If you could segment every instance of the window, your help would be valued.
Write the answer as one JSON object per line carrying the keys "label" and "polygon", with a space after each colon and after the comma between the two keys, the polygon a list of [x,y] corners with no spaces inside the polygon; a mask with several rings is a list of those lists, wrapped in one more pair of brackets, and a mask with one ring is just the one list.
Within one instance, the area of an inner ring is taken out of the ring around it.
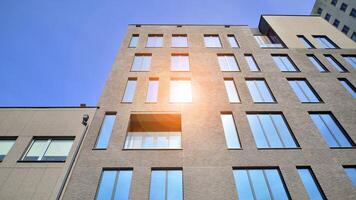
{"label": "window", "polygon": [[248,121],[254,137],[258,149],[259,148],[295,148],[299,147],[294,138],[293,134],[292,134],[288,125],[282,114],[266,113],[262,113],[258,114],[247,114]]}
{"label": "window", "polygon": [[322,101],[310,84],[306,79],[288,79],[288,81],[294,92],[297,96],[300,102],[301,101],[303,103],[318,103]]}
{"label": "window", "polygon": [[15,143],[16,142],[16,138],[0,138],[0,163],[3,160],[10,150]]}
{"label": "window", "polygon": [[240,71],[239,67],[235,58],[234,55],[226,54],[218,54],[218,60],[221,71]]}
{"label": "window", "polygon": [[30,145],[22,159],[24,161],[65,161],[68,154],[69,154],[73,141],[73,139],[60,139],[62,138],[55,139],[50,138],[46,139],[37,138],[33,139],[31,145]]}
{"label": "window", "polygon": [[132,63],[131,71],[150,71],[151,63],[151,54],[136,54],[134,58],[133,65]]}
{"label": "window", "polygon": [[328,22],[330,20],[331,16],[330,14],[326,13],[325,17],[324,17]]}
{"label": "window", "polygon": [[351,13],[350,11],[350,16],[353,16],[351,17],[356,18],[356,9],[352,8]]}
{"label": "window", "polygon": [[340,21],[336,19],[335,19],[333,23],[334,26],[337,27],[339,26]]}
{"label": "window", "polygon": [[300,178],[303,184],[309,198],[309,199],[314,200],[325,200],[326,198],[315,176],[310,167],[297,167],[297,170]]}
{"label": "window", "polygon": [[99,135],[96,142],[95,148],[107,148],[109,143],[113,128],[116,118],[116,113],[106,113],[103,122],[100,129]]}
{"label": "window", "polygon": [[187,35],[183,34],[175,34],[173,35],[172,36],[172,42],[171,46],[174,47],[188,47],[188,42]]}
{"label": "window", "polygon": [[163,45],[163,35],[159,34],[155,35],[157,34],[150,34],[149,33],[147,42],[146,47],[162,47]]}
{"label": "window", "polygon": [[128,129],[128,131],[125,143],[125,149],[181,149],[181,114],[131,114]]}
{"label": "window", "polygon": [[257,103],[268,103],[275,102],[275,100],[265,80],[263,79],[247,79],[246,82],[248,88],[251,96],[254,102]]}
{"label": "window", "polygon": [[342,55],[345,60],[354,68],[356,69],[356,55]]}
{"label": "window", "polygon": [[139,35],[137,34],[133,34],[131,38],[129,46],[130,48],[134,48],[138,46],[137,45],[139,41]]}
{"label": "window", "polygon": [[241,148],[241,146],[239,140],[237,131],[232,113],[221,113],[221,115],[220,115],[224,131],[226,141],[228,149],[229,148]]}
{"label": "window", "polygon": [[296,67],[295,65],[289,57],[288,55],[272,55],[274,61],[279,69],[283,72],[295,72],[299,71]]}
{"label": "window", "polygon": [[325,67],[315,55],[309,54],[307,56],[310,61],[315,67],[319,72],[328,72],[327,68]]}
{"label": "window", "polygon": [[273,199],[283,200],[287,200],[291,199],[287,190],[285,184],[281,175],[278,169],[272,168],[260,168],[252,169],[254,168],[248,169],[234,169],[233,171],[238,197],[238,199],[247,200]]}
{"label": "window", "polygon": [[171,71],[189,71],[190,68],[189,63],[189,55],[187,54],[172,54],[171,57]]}
{"label": "window", "polygon": [[341,31],[345,34],[348,34],[350,28],[348,26],[344,25]]}
{"label": "window", "polygon": [[346,68],[339,63],[332,55],[326,54],[324,55],[330,64],[339,72],[348,72]]}
{"label": "window", "polygon": [[336,6],[336,5],[338,1],[339,0],[331,0],[331,4],[335,6]]}
{"label": "window", "polygon": [[232,103],[239,103],[240,101],[240,100],[236,87],[232,78],[224,78],[224,82],[226,91],[228,95],[229,102]]}
{"label": "window", "polygon": [[298,35],[297,37],[298,37],[300,42],[303,43],[304,46],[309,49],[315,48],[306,38],[306,37],[302,35]]}
{"label": "window", "polygon": [[331,113],[323,113],[309,112],[310,116],[312,120],[318,129],[320,133],[326,141],[330,148],[331,147],[349,147],[354,146],[354,144],[341,125]]}
{"label": "window", "polygon": [[239,48],[239,46],[236,39],[234,35],[228,35],[228,39],[229,43],[232,48]]}
{"label": "window", "polygon": [[204,39],[205,47],[222,47],[220,40],[218,35],[204,35]]}
{"label": "window", "polygon": [[127,103],[131,103],[133,100],[135,93],[137,81],[137,78],[129,78],[127,82],[125,91],[123,97],[122,102]]}
{"label": "window", "polygon": [[182,170],[152,170],[151,175],[150,191],[150,195],[149,199],[152,200],[183,200],[183,187],[182,174]]}
{"label": "window", "polygon": [[324,48],[340,48],[326,36],[313,36],[318,42],[321,47]]}
{"label": "window", "polygon": [[192,95],[191,80],[189,79],[184,79],[178,78],[176,79],[171,79],[170,84],[170,102],[192,102]]}
{"label": "window", "polygon": [[343,3],[342,3],[340,7],[340,10],[345,12],[348,6],[347,4]]}
{"label": "window", "polygon": [[149,81],[148,85],[148,89],[147,93],[146,102],[148,102],[152,103],[157,102],[158,96],[159,83],[159,79],[157,78],[150,78]]}
{"label": "window", "polygon": [[318,8],[317,13],[317,14],[321,15],[323,10],[322,8]]}
{"label": "window", "polygon": [[261,48],[283,48],[283,46],[278,40],[276,36],[274,40],[269,39],[271,38],[270,37],[263,35],[254,35],[254,37],[257,42]]}
{"label": "window", "polygon": [[345,78],[340,78],[338,79],[345,89],[355,98],[356,98],[356,90],[354,86]]}
{"label": "window", "polygon": [[353,187],[356,188],[356,167],[354,166],[345,166],[344,169],[347,175],[352,183]]}
{"label": "window", "polygon": [[117,170],[113,169],[104,169],[102,172],[99,185],[97,191],[96,198],[94,199],[99,200],[128,200],[130,191],[132,176],[132,170],[130,169]]}
{"label": "window", "polygon": [[352,36],[351,37],[352,40],[356,42],[356,32],[353,32]]}
{"label": "window", "polygon": [[256,62],[252,54],[245,54],[245,59],[249,67],[250,71],[256,72],[261,71]]}

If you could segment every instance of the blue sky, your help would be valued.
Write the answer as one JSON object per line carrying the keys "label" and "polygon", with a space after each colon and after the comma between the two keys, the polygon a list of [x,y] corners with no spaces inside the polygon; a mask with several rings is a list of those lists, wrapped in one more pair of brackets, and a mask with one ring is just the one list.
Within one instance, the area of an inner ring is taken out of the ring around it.
{"label": "blue sky", "polygon": [[205,24],[243,24],[256,28],[261,14],[310,14],[314,0],[178,0],[47,0],[0,0],[0,106],[77,106],[82,102],[88,105],[96,105],[103,89],[114,59],[117,53],[128,24],[133,23],[174,23],[187,24],[192,23]]}

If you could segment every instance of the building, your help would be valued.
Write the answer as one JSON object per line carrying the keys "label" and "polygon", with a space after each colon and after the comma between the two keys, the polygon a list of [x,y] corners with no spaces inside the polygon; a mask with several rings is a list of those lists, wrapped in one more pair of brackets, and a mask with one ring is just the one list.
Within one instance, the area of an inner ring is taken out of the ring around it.
{"label": "building", "polygon": [[316,0],[315,4],[312,10],[312,14],[320,15],[327,21],[346,35],[356,42],[356,0]]}

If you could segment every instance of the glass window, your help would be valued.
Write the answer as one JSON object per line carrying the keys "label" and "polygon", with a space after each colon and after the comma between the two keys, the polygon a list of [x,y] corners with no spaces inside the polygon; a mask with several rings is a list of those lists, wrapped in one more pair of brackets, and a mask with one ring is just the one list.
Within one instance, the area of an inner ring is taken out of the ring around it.
{"label": "glass window", "polygon": [[116,119],[116,114],[105,114],[105,116],[102,124],[100,130],[99,135],[96,142],[95,148],[107,148],[109,143],[112,132],[113,127]]}
{"label": "glass window", "polygon": [[258,149],[259,148],[294,148],[299,147],[294,138],[282,114],[271,114],[265,113],[267,114],[262,113],[262,114],[247,114],[248,121],[254,137]]}
{"label": "glass window", "polygon": [[33,139],[33,140],[30,146],[26,152],[22,160],[27,161],[65,161],[68,154],[69,154],[73,141],[73,139]]}
{"label": "glass window", "polygon": [[132,63],[131,71],[150,71],[151,63],[151,54],[136,54],[134,58],[133,65]]}
{"label": "glass window", "polygon": [[220,55],[222,54],[218,55],[218,60],[221,71],[238,71],[240,70],[236,60],[234,56],[235,55]]}
{"label": "glass window", "polygon": [[353,187],[356,188],[356,167],[354,166],[346,166],[348,167],[344,167],[344,169],[347,175],[352,183]]}
{"label": "glass window", "polygon": [[182,174],[182,170],[152,170],[151,174],[150,195],[149,199],[152,200],[183,200],[183,189]]}
{"label": "glass window", "polygon": [[232,48],[239,48],[239,46],[236,39],[234,35],[228,35],[228,39],[229,43]]}
{"label": "glass window", "polygon": [[354,144],[350,137],[347,135],[345,131],[339,123],[331,113],[316,113],[310,112],[310,116],[312,120],[318,129],[320,133],[326,141],[328,143],[329,147],[350,147],[354,146]]}
{"label": "glass window", "polygon": [[275,100],[265,80],[259,79],[247,79],[246,82],[248,88],[251,96],[254,102],[258,103],[265,102],[275,102]]}
{"label": "glass window", "polygon": [[263,35],[254,35],[254,37],[257,42],[261,48],[283,48],[283,46],[279,40],[278,37],[272,37],[275,39],[271,39],[270,37]]}
{"label": "glass window", "polygon": [[351,17],[356,18],[356,9],[352,8],[351,13],[350,11],[350,16],[353,16]]}
{"label": "glass window", "polygon": [[315,55],[309,54],[308,56],[307,54],[309,61],[310,59],[310,61],[315,67],[319,72],[328,72],[328,70],[327,69]]}
{"label": "glass window", "polygon": [[152,102],[150,103],[157,102],[158,96],[159,83],[159,79],[157,78],[150,78],[149,81],[148,85],[148,89],[147,93],[146,102]]}
{"label": "glass window", "polygon": [[133,48],[137,47],[137,46],[139,39],[139,35],[137,34],[133,34],[130,41],[129,47]]}
{"label": "glass window", "polygon": [[343,55],[343,57],[352,67],[356,69],[356,55]]}
{"label": "glass window", "polygon": [[341,31],[345,34],[348,34],[350,28],[348,26],[344,25]]}
{"label": "glass window", "polygon": [[224,81],[225,86],[227,94],[228,94],[228,98],[230,103],[239,103],[240,101],[240,99],[235,85],[233,79],[225,78]]}
{"label": "glass window", "polygon": [[14,144],[15,144],[16,140],[15,138],[0,138],[0,161],[2,161],[8,153]]}
{"label": "glass window", "polygon": [[125,143],[125,149],[181,149],[181,118],[180,114],[131,114],[130,119],[127,136]]}
{"label": "glass window", "polygon": [[334,20],[333,25],[336,27],[338,27],[340,22],[339,20],[335,19]]}
{"label": "glass window", "polygon": [[340,7],[340,10],[345,12],[348,6],[347,4],[343,3],[342,3]]}
{"label": "glass window", "polygon": [[132,102],[135,94],[136,86],[137,82],[137,78],[129,78],[127,82],[126,88],[124,94],[122,101],[122,102],[127,103],[128,103]]}
{"label": "glass window", "polygon": [[229,148],[241,148],[241,146],[239,140],[237,131],[233,117],[234,116],[230,113],[222,113],[221,115],[221,119],[224,131],[226,141],[228,149]]}
{"label": "glass window", "polygon": [[352,40],[356,42],[356,32],[353,32],[352,36],[351,37]]}
{"label": "glass window", "polygon": [[170,84],[170,102],[192,102],[192,95],[191,80],[183,79],[171,79]]}
{"label": "glass window", "polygon": [[356,90],[354,86],[345,78],[340,78],[338,79],[344,88],[355,98],[356,98]]}
{"label": "glass window", "polygon": [[172,47],[188,47],[188,42],[187,35],[183,35],[175,34],[176,35],[172,35]]}
{"label": "glass window", "polygon": [[331,4],[335,6],[337,4],[338,0],[331,0]]}
{"label": "glass window", "polygon": [[331,17],[331,15],[327,13],[326,12],[325,18],[324,16],[325,20],[329,21]]}
{"label": "glass window", "polygon": [[308,196],[310,200],[325,200],[326,198],[320,186],[311,169],[312,168],[306,167],[299,167],[297,168],[300,179],[301,179]]}
{"label": "glass window", "polygon": [[147,42],[146,47],[162,47],[163,45],[163,35],[158,35],[150,34],[149,36],[148,34],[148,38]]}
{"label": "glass window", "polygon": [[346,68],[343,66],[331,55],[326,54],[325,56],[324,54],[325,57],[332,66],[339,72],[348,72]]}
{"label": "glass window", "polygon": [[302,35],[299,35],[297,36],[299,40],[306,48],[311,49],[311,48],[315,48],[306,37]]}
{"label": "glass window", "polygon": [[312,87],[307,80],[303,79],[288,79],[288,81],[290,85],[300,101],[304,103],[316,103],[321,101],[320,98]]}
{"label": "glass window", "polygon": [[313,36],[318,42],[322,49],[323,48],[337,48],[339,47],[326,36]]}
{"label": "glass window", "polygon": [[289,200],[290,198],[288,192],[286,188],[283,180],[278,169],[235,169],[233,171],[238,197],[238,199],[247,200],[257,200],[268,199]]}
{"label": "glass window", "polygon": [[102,173],[95,200],[128,200],[130,191],[132,176],[132,170],[119,170],[109,169],[107,170],[103,170]]}
{"label": "glass window", "polygon": [[222,47],[220,40],[218,35],[204,35],[204,39],[205,47]]}
{"label": "glass window", "polygon": [[317,13],[317,14],[321,15],[321,14],[323,10],[322,8],[318,8]]}
{"label": "glass window", "polygon": [[257,72],[257,71],[261,71],[256,62],[253,56],[254,55],[249,54],[245,54],[245,59],[249,67],[250,71]]}
{"label": "glass window", "polygon": [[189,55],[187,54],[172,54],[171,57],[171,71],[189,71],[190,68],[189,63]]}
{"label": "glass window", "polygon": [[289,72],[287,71],[294,72],[299,71],[296,67],[295,65],[289,57],[288,55],[272,55],[274,61],[279,69],[283,72]]}

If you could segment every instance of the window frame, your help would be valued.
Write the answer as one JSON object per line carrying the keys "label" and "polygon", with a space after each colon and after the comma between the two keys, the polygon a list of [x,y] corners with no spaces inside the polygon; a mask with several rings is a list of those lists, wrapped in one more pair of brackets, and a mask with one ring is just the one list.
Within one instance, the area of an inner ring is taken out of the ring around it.
{"label": "window frame", "polygon": [[[172,34],[171,39],[171,48],[188,48],[189,46],[189,39],[187,34]],[[173,46],[173,38],[175,37],[185,37],[186,39],[186,46]]]}
{"label": "window frame", "polygon": [[[309,61],[314,67],[317,70],[321,73],[328,73],[330,72],[328,68],[323,64],[315,54],[306,54],[306,57],[307,55]],[[311,61],[310,58],[311,56],[319,65],[324,71],[320,71]]]}
{"label": "window frame", "polygon": [[[218,53],[217,55],[217,59],[219,67],[221,72],[241,72],[241,70],[237,60],[234,54],[232,53],[228,54],[230,53]],[[233,57],[234,60],[236,65],[237,70],[222,70],[223,67],[220,64],[219,58],[222,57],[224,57],[224,59],[229,66],[229,63],[226,58],[227,57]]]}
{"label": "window frame", "polygon": [[17,141],[18,136],[0,136],[0,141],[4,141],[8,140],[10,141],[14,141],[14,142],[9,150],[6,155],[5,154],[3,158],[0,158],[0,163],[4,161],[4,160],[7,156],[8,154],[12,149],[16,143]]}
{"label": "window frame", "polygon": [[[163,48],[164,46],[164,34],[148,34],[146,43],[145,48]],[[160,37],[162,39],[162,43],[161,46],[148,46],[149,38],[152,37]]]}
{"label": "window frame", "polygon": [[[288,77],[286,78],[288,82],[291,81],[304,81],[314,95],[318,100],[318,102],[304,102],[300,101],[298,96],[292,87],[291,87],[293,91],[297,97],[299,101],[303,104],[315,104],[324,103],[324,102],[320,96],[319,95],[314,88],[306,78],[299,78],[297,77],[289,78]],[[309,99],[306,94],[307,99]],[[303,93],[305,92],[303,91],[302,91]]]}
{"label": "window frame", "polygon": [[[170,60],[170,71],[173,72],[188,72],[192,71],[190,70],[191,68],[190,63],[191,65],[190,60],[190,58],[189,53],[171,53]],[[188,58],[188,70],[173,70],[173,64],[172,60],[174,56],[175,58],[175,56],[179,56],[183,57],[184,56]],[[186,47],[181,47],[184,48]]]}
{"label": "window frame", "polygon": [[[256,60],[252,53],[246,53],[244,54],[245,62],[246,62],[249,69],[249,72],[255,73],[256,72],[261,72],[262,70],[259,65],[258,65]],[[257,70],[256,71],[252,71],[250,66],[248,62],[246,57],[251,57],[253,61],[256,66]]]}
{"label": "window frame", "polygon": [[[312,35],[312,36],[318,43],[320,47],[320,48],[324,49],[340,49],[340,47],[327,36],[325,35]],[[331,47],[324,48],[320,41],[320,38],[322,38],[326,40],[327,41],[329,41],[327,42],[333,46],[334,47],[330,48]]]}
{"label": "window frame", "polygon": [[[223,132],[224,133],[226,148],[229,150],[242,150],[243,148],[237,127],[237,126],[236,122],[235,117],[232,111],[221,111],[220,114],[220,122],[223,129],[222,133]],[[226,133],[225,133],[223,121],[221,117],[223,115],[231,115],[232,120],[234,124],[234,128],[236,132],[236,138],[237,136],[238,145],[241,146],[237,148],[235,147],[228,147],[228,142],[226,138]]]}
{"label": "window frame", "polygon": [[[223,48],[223,45],[220,38],[219,34],[203,34],[204,46],[206,48]],[[207,46],[206,42],[205,41],[205,37],[217,37],[217,38],[219,42],[220,46],[216,46],[210,47],[212,46]]]}
{"label": "window frame", "polygon": [[[136,53],[133,58],[130,70],[130,72],[147,72],[151,71],[152,63],[152,54],[150,53]],[[144,57],[151,57],[150,58],[150,65],[148,70],[133,70],[134,66],[135,59],[139,57],[143,57],[142,59],[144,59]]]}
{"label": "window frame", "polygon": [[346,92],[350,94],[348,95],[350,95],[354,98],[356,98],[356,97],[352,96],[354,95],[350,93],[351,92],[347,90],[349,89],[345,88],[345,87],[342,83],[342,81],[346,83],[349,88],[355,93],[356,93],[356,87],[346,78],[337,78],[340,83],[344,89],[344,90],[348,91]]}
{"label": "window frame", "polygon": [[344,172],[353,188],[356,188],[356,184],[354,187],[354,184],[351,178],[347,172],[346,171],[347,168],[356,168],[356,165],[342,165]]}
{"label": "window frame", "polygon": [[[100,128],[96,138],[96,140],[92,149],[93,150],[107,150],[110,144],[110,139],[112,135],[112,133],[114,129],[115,123],[116,125],[117,116],[117,112],[113,111],[108,111],[104,113],[104,117],[101,122]],[[109,143],[108,141],[107,147],[103,148],[99,148],[95,146],[97,146],[101,133],[100,135],[103,125],[104,125],[105,117],[108,115],[114,115],[115,117],[114,124],[113,124],[109,139]]]}
{"label": "window frame", "polygon": [[346,12],[346,11],[348,7],[348,5],[347,4],[343,2],[340,6],[340,10],[344,12]]}
{"label": "window frame", "polygon": [[[288,54],[281,54],[275,53],[277,54],[272,53],[274,54],[271,54],[272,58],[274,62],[274,63],[280,71],[280,72],[287,73],[296,73],[301,72],[300,70],[294,62],[290,57]],[[275,63],[274,57],[286,57],[289,61],[295,70],[296,71],[284,71],[280,68],[276,62]]]}
{"label": "window frame", "polygon": [[[193,85],[192,78],[190,77],[171,77],[169,80],[169,95],[168,100],[169,98],[169,104],[192,104],[194,102],[193,93]],[[172,101],[171,96],[171,89],[172,91],[171,83],[174,81],[189,81],[190,89],[190,101]]]}
{"label": "window frame", "polygon": [[[138,78],[136,77],[128,77],[127,81],[126,82],[124,91],[122,95],[121,102],[119,103],[128,104],[132,104],[135,99],[137,86],[138,80]],[[125,96],[127,88],[129,81],[133,81],[137,82],[135,84],[135,88],[133,92],[133,95],[131,101],[124,101]]]}
{"label": "window frame", "polygon": [[310,166],[296,166],[297,171],[299,178],[300,182],[301,181],[305,191],[307,194],[307,195],[309,199],[309,195],[308,193],[305,185],[304,184],[298,171],[300,169],[307,169],[309,172],[313,180],[313,181],[317,188],[319,192],[319,193],[323,199],[323,200],[327,200],[326,196],[316,176],[314,172]]}
{"label": "window frame", "polygon": [[[225,90],[229,104],[241,104],[242,100],[241,102],[241,98],[237,88],[236,85],[235,81],[233,77],[223,77],[224,84]],[[233,91],[236,91],[237,100],[239,101],[230,101],[229,91],[227,87],[226,86],[226,81],[231,81],[233,84],[235,90]]]}
{"label": "window frame", "polygon": [[[278,102],[273,93],[270,87],[265,79],[266,78],[260,77],[246,77],[245,80],[245,82],[247,89],[249,92],[251,99],[254,104],[277,104]],[[247,84],[247,81],[264,81],[265,84],[269,92],[269,93],[273,100],[273,102],[255,102],[253,99],[252,94]]]}
{"label": "window frame", "polygon": [[307,47],[305,46],[307,45],[303,44],[306,49],[315,49],[315,46],[303,35],[298,35],[296,36],[300,39],[299,40],[301,39],[310,46],[310,47],[311,48]]}
{"label": "window frame", "polygon": [[[139,34],[132,34],[128,45],[128,48],[137,48],[137,47],[139,43]],[[135,46],[131,46],[132,40],[134,37],[137,37],[137,42]]]}
{"label": "window frame", "polygon": [[[231,48],[234,49],[240,48],[240,46],[234,34],[227,34],[227,39]],[[230,38],[232,38],[236,44],[238,46],[234,47],[232,46],[230,40]]]}
{"label": "window frame", "polygon": [[165,200],[167,199],[167,194],[168,180],[167,182],[168,176],[168,171],[181,171],[181,182],[182,196],[182,200],[184,199],[184,172],[183,167],[152,167],[150,172],[149,179],[149,183],[148,196],[147,200],[153,200],[149,197],[151,197],[151,193],[152,177],[152,172],[155,171],[165,171],[166,173],[166,179],[164,184],[165,184],[166,191],[165,192]]}
{"label": "window frame", "polygon": [[[349,70],[345,67],[331,54],[323,54],[326,60],[328,61],[329,65],[331,65],[336,72],[339,73],[349,73]],[[333,65],[328,59],[329,58],[343,71],[339,71],[336,66]]]}

